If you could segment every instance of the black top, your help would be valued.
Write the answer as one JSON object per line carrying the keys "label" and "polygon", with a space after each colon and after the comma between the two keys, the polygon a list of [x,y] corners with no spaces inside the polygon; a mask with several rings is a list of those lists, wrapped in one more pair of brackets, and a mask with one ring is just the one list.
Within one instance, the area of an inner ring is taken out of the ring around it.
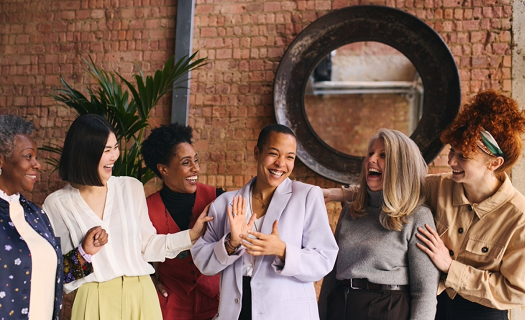
{"label": "black top", "polygon": [[[187,193],[181,193],[175,192],[170,189],[164,184],[162,189],[160,191],[160,195],[163,202],[167,210],[181,231],[189,229],[190,222],[193,217],[193,213],[192,212],[196,197],[196,192],[191,194]],[[222,188],[216,188],[216,196],[218,196],[225,192]]]}

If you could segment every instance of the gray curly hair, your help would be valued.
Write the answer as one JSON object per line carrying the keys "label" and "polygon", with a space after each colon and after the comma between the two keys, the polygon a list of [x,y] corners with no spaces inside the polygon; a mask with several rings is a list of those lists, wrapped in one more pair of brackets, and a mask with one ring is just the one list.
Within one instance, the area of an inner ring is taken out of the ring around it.
{"label": "gray curly hair", "polygon": [[10,156],[15,146],[15,139],[16,135],[29,135],[33,132],[34,128],[33,123],[27,121],[21,117],[13,115],[0,115],[0,153],[6,158]]}

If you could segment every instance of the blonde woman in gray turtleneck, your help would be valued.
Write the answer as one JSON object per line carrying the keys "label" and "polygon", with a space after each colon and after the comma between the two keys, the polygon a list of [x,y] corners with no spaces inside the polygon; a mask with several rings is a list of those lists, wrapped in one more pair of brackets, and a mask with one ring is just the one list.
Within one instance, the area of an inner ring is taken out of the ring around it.
{"label": "blonde woman in gray turtleneck", "polygon": [[334,235],[340,247],[336,264],[332,272],[324,278],[319,303],[319,307],[321,320],[350,320],[395,319],[426,320],[434,319],[436,308],[436,296],[439,272],[428,257],[417,246],[417,227],[434,226],[433,218],[429,208],[424,206],[425,182],[427,167],[416,144],[398,130],[381,129],[369,142],[369,153],[365,159],[360,177],[360,187],[356,187],[352,200],[344,206]]}

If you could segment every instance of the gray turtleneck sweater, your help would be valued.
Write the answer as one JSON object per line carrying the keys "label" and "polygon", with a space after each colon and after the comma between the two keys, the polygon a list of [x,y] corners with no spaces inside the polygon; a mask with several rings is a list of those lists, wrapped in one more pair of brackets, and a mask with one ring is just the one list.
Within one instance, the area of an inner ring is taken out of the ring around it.
{"label": "gray turtleneck sweater", "polygon": [[379,218],[383,201],[383,191],[368,191],[370,197],[365,216],[354,220],[350,215],[349,205],[344,206],[335,234],[339,249],[337,261],[332,272],[324,278],[319,303],[319,308],[321,320],[326,319],[326,299],[329,294],[338,284],[338,280],[354,278],[366,278],[371,282],[379,284],[402,285],[410,285],[411,304],[410,320],[429,320],[434,319],[436,310],[436,298],[439,273],[430,258],[415,245],[419,241],[416,236],[417,227],[424,227],[426,223],[435,229],[433,217],[429,208],[424,206],[417,207],[407,218],[407,223],[401,231],[389,231],[380,224]]}

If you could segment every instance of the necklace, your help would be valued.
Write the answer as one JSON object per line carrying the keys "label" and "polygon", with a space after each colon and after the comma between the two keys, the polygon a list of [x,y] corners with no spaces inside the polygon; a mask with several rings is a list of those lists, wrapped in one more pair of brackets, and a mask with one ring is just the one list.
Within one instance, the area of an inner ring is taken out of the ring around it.
{"label": "necklace", "polygon": [[267,205],[267,204],[262,201],[262,200],[257,197],[252,193],[252,197],[259,201],[262,205],[262,209],[265,209]]}

